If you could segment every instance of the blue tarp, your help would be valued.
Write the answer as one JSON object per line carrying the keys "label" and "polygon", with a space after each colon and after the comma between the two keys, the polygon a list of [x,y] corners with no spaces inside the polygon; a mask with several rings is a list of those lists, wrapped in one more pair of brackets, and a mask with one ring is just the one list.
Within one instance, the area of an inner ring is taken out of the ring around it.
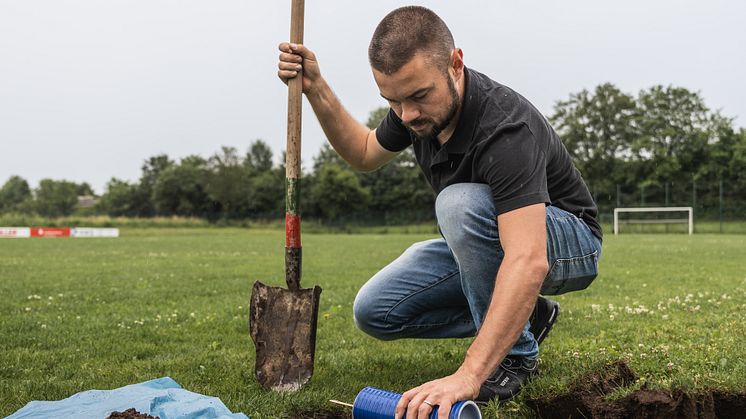
{"label": "blue tarp", "polygon": [[112,390],[88,390],[59,401],[32,401],[6,419],[88,418],[93,419],[105,419],[114,411],[122,411],[134,407],[137,411],[166,419],[249,419],[245,414],[232,412],[218,398],[203,395],[185,390],[171,378],[164,377],[145,382],[131,385]]}

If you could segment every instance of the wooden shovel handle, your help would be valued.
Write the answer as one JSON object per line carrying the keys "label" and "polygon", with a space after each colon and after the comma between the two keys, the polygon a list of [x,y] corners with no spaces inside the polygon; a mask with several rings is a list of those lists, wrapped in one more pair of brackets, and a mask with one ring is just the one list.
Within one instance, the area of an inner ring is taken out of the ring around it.
{"label": "wooden shovel handle", "polygon": [[[300,157],[301,135],[302,85],[303,75],[301,70],[297,76],[288,81],[289,94],[288,95],[288,120],[287,141],[286,174],[288,178],[300,179]],[[292,0],[290,43],[303,44],[304,20],[304,0]]]}
{"label": "wooden shovel handle", "polygon": [[[288,81],[288,112],[286,158],[286,252],[285,256],[286,282],[290,290],[300,290],[301,265],[300,188],[300,165],[302,109],[302,89],[303,75],[301,70],[297,76]],[[303,44],[304,18],[304,0],[292,0],[291,13],[291,24],[290,43]]]}

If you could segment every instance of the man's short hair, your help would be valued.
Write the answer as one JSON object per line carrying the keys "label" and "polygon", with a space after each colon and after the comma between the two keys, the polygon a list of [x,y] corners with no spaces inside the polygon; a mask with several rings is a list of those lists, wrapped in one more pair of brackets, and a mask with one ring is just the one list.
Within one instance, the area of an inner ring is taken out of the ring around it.
{"label": "man's short hair", "polygon": [[441,68],[445,73],[454,45],[454,41],[451,33],[444,21],[432,11],[420,6],[407,6],[396,9],[383,18],[377,27],[370,42],[368,53],[370,65],[376,70],[389,75],[395,73],[413,58],[416,53],[421,52],[425,53],[430,63]]}

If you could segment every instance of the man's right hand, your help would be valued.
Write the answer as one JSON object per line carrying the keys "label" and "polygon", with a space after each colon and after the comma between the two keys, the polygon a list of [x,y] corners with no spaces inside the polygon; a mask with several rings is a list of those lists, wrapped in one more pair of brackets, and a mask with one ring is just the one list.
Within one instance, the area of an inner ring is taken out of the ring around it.
{"label": "man's right hand", "polygon": [[279,44],[280,55],[279,53],[278,76],[286,85],[288,80],[296,77],[301,69],[303,70],[303,92],[307,94],[312,91],[316,83],[320,81],[321,77],[319,66],[314,53],[302,45],[285,42]]}
{"label": "man's right hand", "polygon": [[285,83],[298,76],[298,72],[303,70],[302,90],[313,109],[329,141],[335,150],[356,170],[367,171],[374,170],[392,159],[397,153],[389,151],[381,146],[375,134],[376,130],[372,130],[354,119],[344,108],[334,93],[321,75],[318,63],[314,53],[302,45],[284,42],[279,45],[278,77]]}

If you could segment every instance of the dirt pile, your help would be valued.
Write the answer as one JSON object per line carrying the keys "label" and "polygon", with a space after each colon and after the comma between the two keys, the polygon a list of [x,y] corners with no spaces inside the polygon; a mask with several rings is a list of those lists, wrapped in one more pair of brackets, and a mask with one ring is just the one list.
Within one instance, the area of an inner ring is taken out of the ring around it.
{"label": "dirt pile", "polygon": [[606,395],[618,389],[634,384],[637,378],[633,371],[623,362],[619,361],[602,372],[595,372],[578,380],[570,389],[569,393],[552,399],[530,399],[526,402],[535,409],[540,418],[547,419],[588,418],[621,419],[636,418],[644,419],[685,418],[717,419],[742,418],[746,417],[746,394],[728,394],[720,392],[712,392],[696,395],[691,395],[681,391],[667,392],[642,388],[618,400],[608,401],[604,399]]}
{"label": "dirt pile", "polygon": [[134,409],[133,407],[122,412],[115,411],[110,414],[106,419],[160,419],[156,415],[156,417],[146,414],[141,413]]}

